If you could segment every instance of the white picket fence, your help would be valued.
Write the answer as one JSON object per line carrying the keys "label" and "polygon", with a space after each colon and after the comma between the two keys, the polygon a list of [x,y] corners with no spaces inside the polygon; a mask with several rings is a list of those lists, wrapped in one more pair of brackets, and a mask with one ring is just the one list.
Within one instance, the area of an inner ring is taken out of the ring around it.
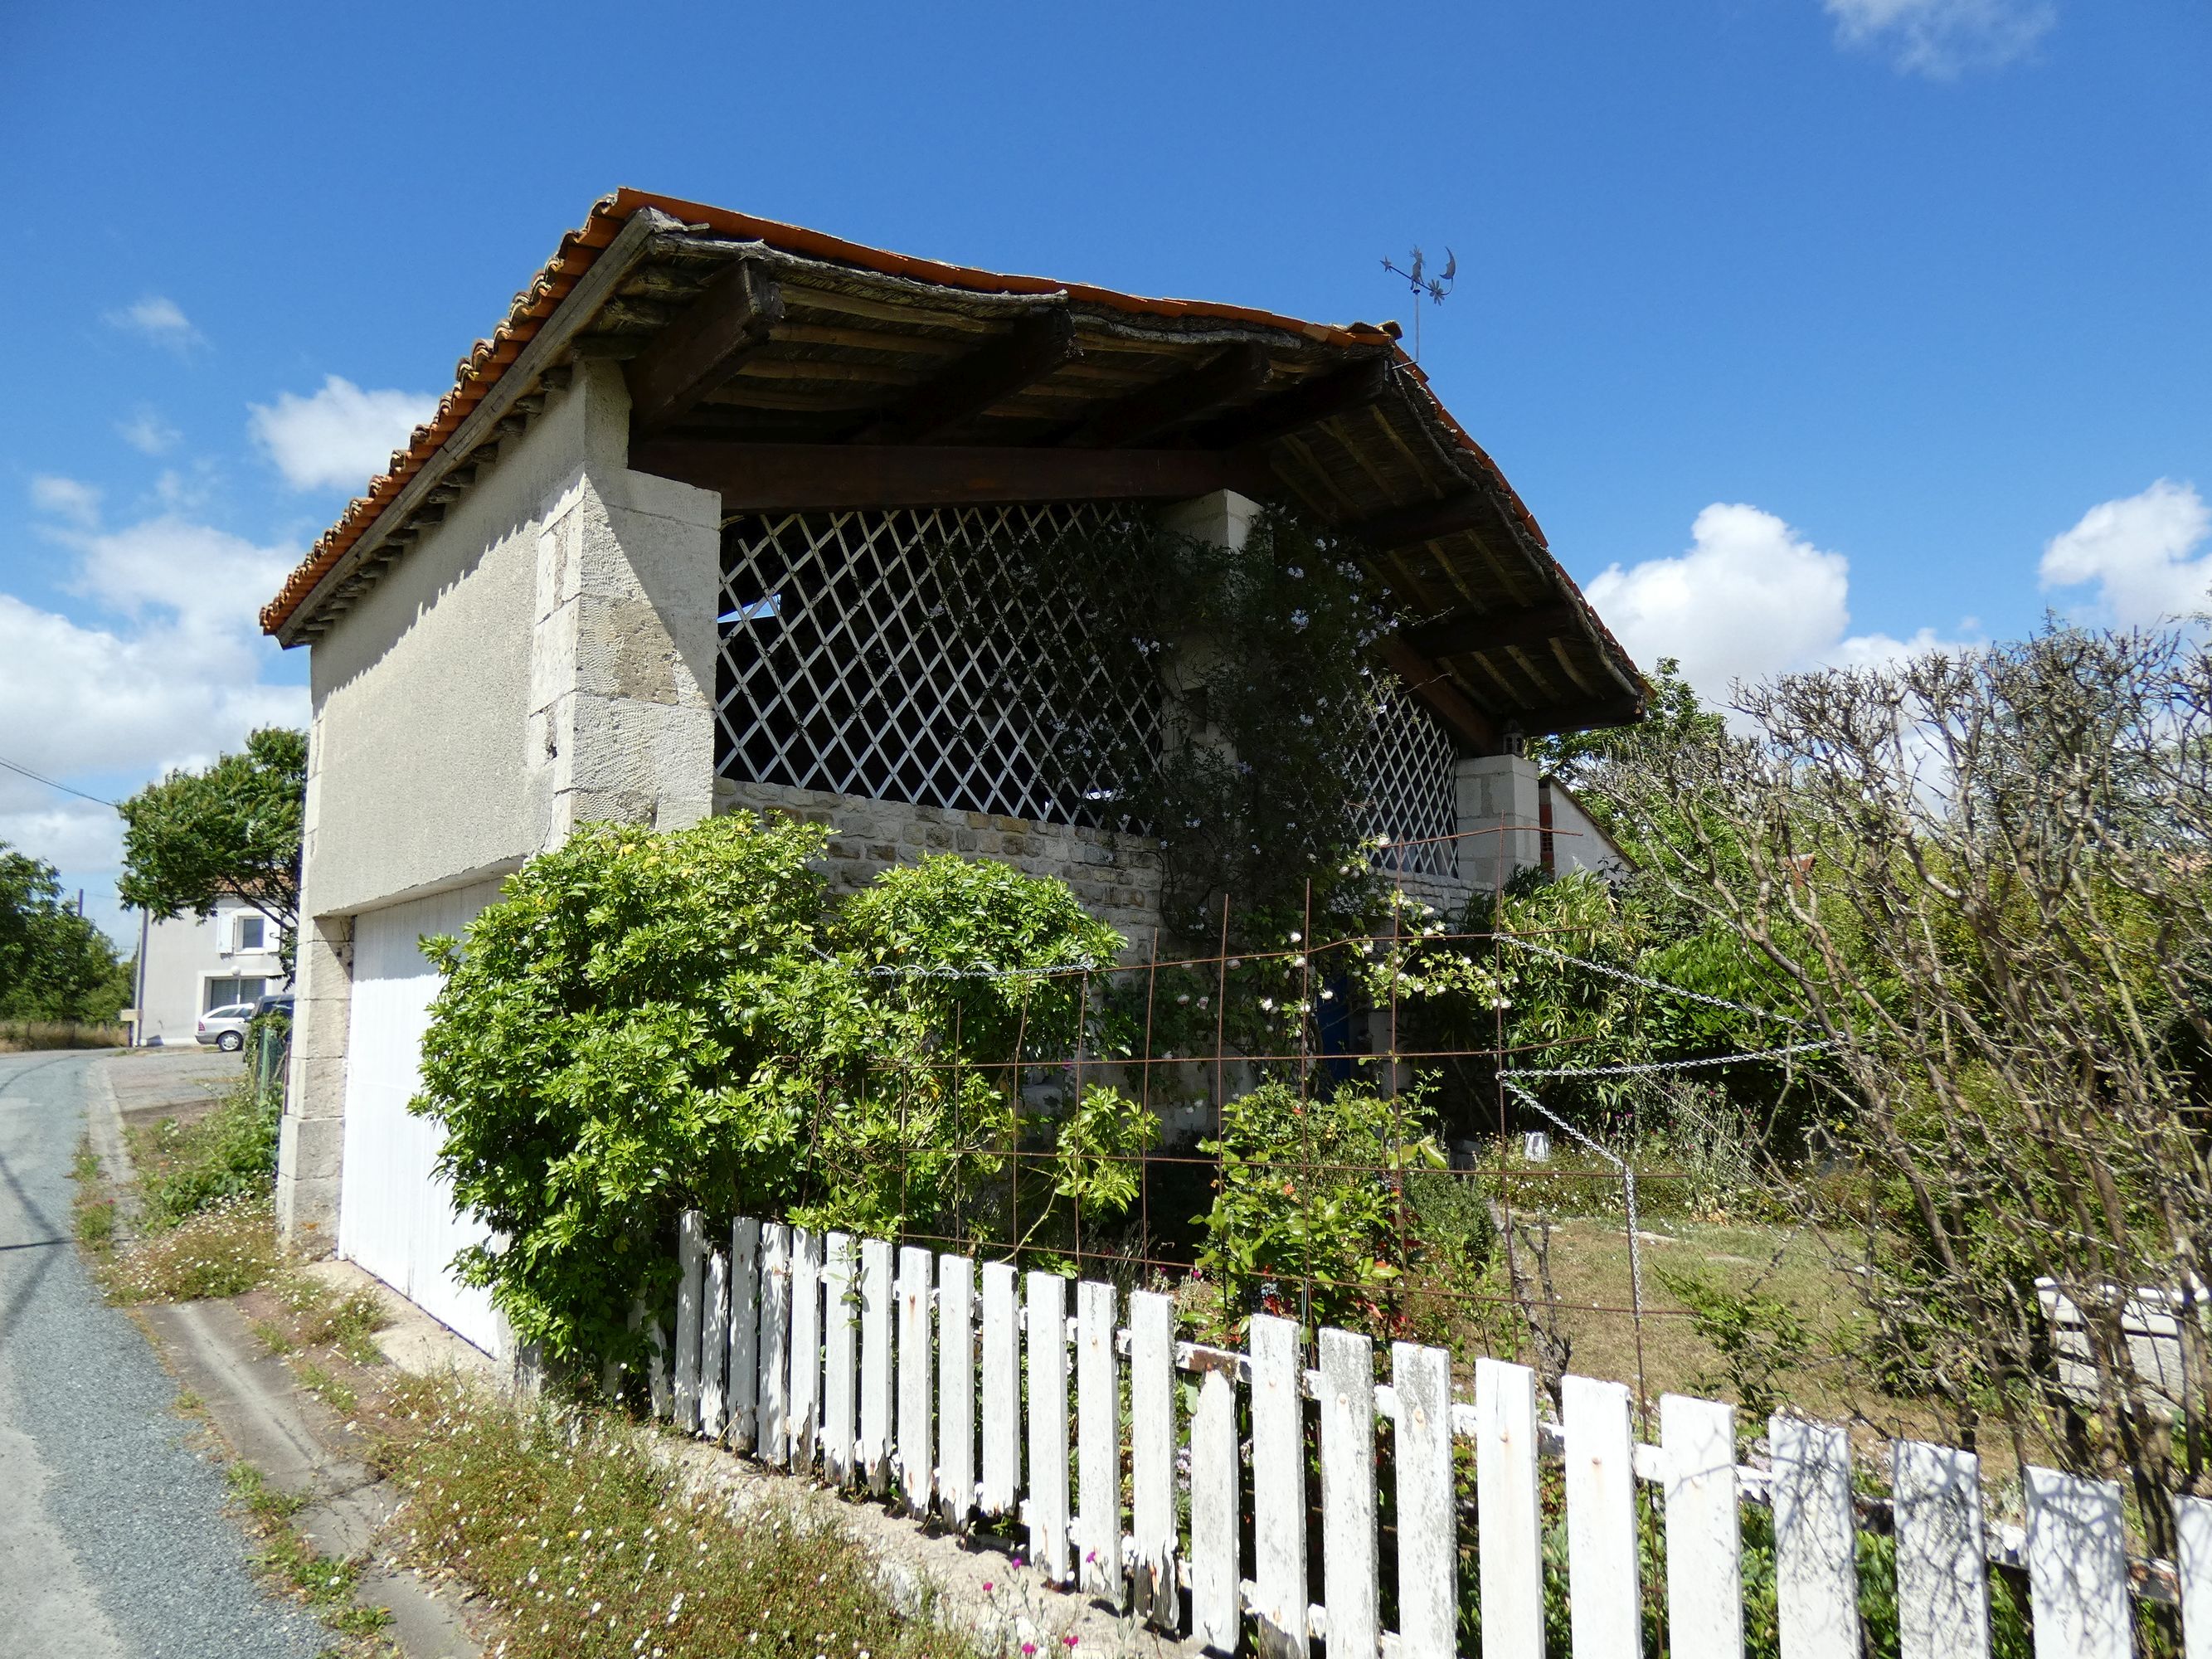
{"label": "white picket fence", "polygon": [[[682,1427],[781,1468],[883,1495],[955,1528],[1000,1516],[1026,1527],[1031,1561],[1053,1583],[1132,1606],[1155,1627],[1231,1652],[1249,1620],[1271,1659],[1304,1659],[1317,1638],[1333,1658],[1455,1659],[1460,1518],[1452,1476],[1455,1439],[1474,1443],[1482,1659],[1540,1659],[1545,1649],[1539,1459],[1564,1463],[1570,1626],[1576,1659],[1638,1659],[1642,1650],[1636,1483],[1662,1490],[1668,1635],[1674,1659],[1737,1659],[1743,1652],[1741,1506],[1771,1505],[1780,1648],[1786,1659],[1858,1659],[1854,1490],[1845,1431],[1778,1414],[1770,1420],[1771,1469],[1737,1465],[1734,1407],[1696,1398],[1663,1396],[1657,1445],[1634,1439],[1630,1391],[1618,1383],[1567,1377],[1560,1424],[1540,1420],[1534,1373],[1520,1365],[1479,1359],[1472,1403],[1455,1398],[1444,1350],[1392,1342],[1388,1382],[1376,1382],[1369,1337],[1322,1329],[1316,1370],[1302,1367],[1297,1323],[1255,1315],[1243,1354],[1176,1340],[1172,1299],[969,1258],[739,1218],[722,1241],[693,1212],[679,1227],[680,1286],[673,1342],[654,1376],[654,1408]],[[2130,1577],[2118,1486],[2030,1468],[2024,1530],[1989,1527],[1974,1454],[1902,1440],[1893,1444],[1893,1514],[1902,1659],[1985,1659],[1991,1649],[1988,1579],[1992,1560],[2026,1567],[2038,1659],[2128,1659],[2133,1650]],[[2212,1500],[2176,1499],[2181,1561],[2143,1566],[2141,1593],[2180,1601],[2187,1659],[2212,1659]],[[1376,1453],[1379,1425],[1394,1436],[1397,1629],[1382,1628]],[[1321,1585],[1309,1582],[1307,1429],[1318,1421]],[[1182,1420],[1177,1373],[1195,1379],[1195,1407]],[[1237,1390],[1249,1402],[1249,1443],[1239,1444]]]}

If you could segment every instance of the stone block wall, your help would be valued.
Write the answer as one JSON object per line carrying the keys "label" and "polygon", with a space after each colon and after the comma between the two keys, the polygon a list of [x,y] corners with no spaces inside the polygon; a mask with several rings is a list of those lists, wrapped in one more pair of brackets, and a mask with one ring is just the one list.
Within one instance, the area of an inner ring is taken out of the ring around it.
{"label": "stone block wall", "polygon": [[1060,825],[975,811],[875,800],[831,793],[721,778],[714,786],[716,814],[746,809],[827,825],[836,831],[823,860],[834,895],[857,890],[889,866],[941,853],[999,859],[1031,875],[1054,877],[1066,882],[1087,911],[1122,933],[1133,958],[1146,955],[1159,922],[1160,861],[1158,850],[1146,837],[1085,827]]}

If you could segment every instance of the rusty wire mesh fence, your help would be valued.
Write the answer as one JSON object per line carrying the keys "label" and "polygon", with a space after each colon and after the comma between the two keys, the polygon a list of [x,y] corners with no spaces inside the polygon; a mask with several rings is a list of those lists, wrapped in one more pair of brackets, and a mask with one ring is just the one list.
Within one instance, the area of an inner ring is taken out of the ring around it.
{"label": "rusty wire mesh fence", "polygon": [[[1720,1256],[1775,1273],[1794,1236],[1757,1200],[1773,1150],[1712,1080],[1736,1064],[1790,1066],[1820,1045],[1786,1038],[1747,1052],[1616,1065],[1603,1032],[1567,1029],[1534,1039],[1509,1022],[1516,969],[1536,960],[1553,975],[1622,979],[1620,969],[1579,956],[1576,939],[1448,913],[1413,884],[1425,861],[1399,849],[1387,929],[1322,939],[1297,926],[1255,948],[1232,948],[1237,917],[1224,908],[1212,949],[1176,951],[1148,939],[1122,962],[1025,974],[882,967],[924,1037],[860,1077],[823,1079],[815,1121],[841,1127],[810,1149],[794,1218],[928,1247],[1170,1294],[1198,1334],[1231,1341],[1253,1312],[1529,1361],[1553,1378],[1572,1368],[1627,1382],[1647,1401],[1668,1387],[1719,1386],[1674,1276]],[[1718,1000],[1648,981],[1638,997]],[[1459,848],[1454,861],[1478,867],[1488,851]]]}

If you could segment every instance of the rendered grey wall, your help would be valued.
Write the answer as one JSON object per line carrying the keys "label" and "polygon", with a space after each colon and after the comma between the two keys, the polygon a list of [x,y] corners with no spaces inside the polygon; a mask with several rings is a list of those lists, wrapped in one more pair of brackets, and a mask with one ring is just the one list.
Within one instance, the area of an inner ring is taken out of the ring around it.
{"label": "rendered grey wall", "polygon": [[312,720],[303,859],[300,999],[290,1099],[280,1138],[279,1213],[289,1237],[326,1243],[338,1192],[353,917],[363,911],[496,877],[561,842],[581,822],[611,818],[671,829],[713,811],[714,618],[720,574],[720,495],[627,469],[629,398],[615,365],[586,362],[530,427],[311,650]]}

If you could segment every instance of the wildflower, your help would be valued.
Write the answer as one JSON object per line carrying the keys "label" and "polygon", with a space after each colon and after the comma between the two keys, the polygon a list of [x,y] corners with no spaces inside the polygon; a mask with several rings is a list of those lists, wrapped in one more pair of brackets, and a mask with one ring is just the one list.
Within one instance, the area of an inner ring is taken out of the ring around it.
{"label": "wildflower", "polygon": [[1078,1636],[1073,1633],[1063,1635],[1062,1640],[1065,1646],[1072,1648],[1077,1645],[1079,1639]]}
{"label": "wildflower", "polygon": [[994,1583],[991,1581],[984,1581],[982,1587],[983,1593],[987,1595],[993,1593],[994,1589]]}

